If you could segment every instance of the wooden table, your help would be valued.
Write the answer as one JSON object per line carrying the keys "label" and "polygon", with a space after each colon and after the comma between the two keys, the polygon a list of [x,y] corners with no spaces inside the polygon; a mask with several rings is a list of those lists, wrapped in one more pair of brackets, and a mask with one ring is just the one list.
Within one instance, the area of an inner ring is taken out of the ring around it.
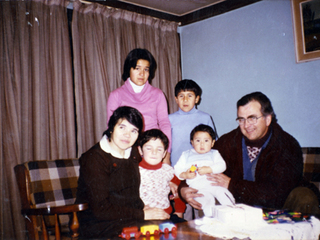
{"label": "wooden table", "polygon": [[[161,234],[160,236],[156,237],[152,236],[148,237],[142,236],[138,239],[141,240],[217,240],[222,238],[218,238],[204,234],[201,230],[197,229],[196,230],[195,220],[194,220],[186,222],[176,224],[177,228],[177,234],[176,236],[172,236],[172,234],[168,235]],[[165,222],[163,221],[157,220],[153,220],[151,221],[146,221],[137,226],[139,227],[145,225],[153,224],[160,225],[158,224]],[[116,238],[111,239],[114,240],[119,240],[123,238],[118,237]],[[317,218],[320,219],[320,215],[316,214],[318,215],[313,215]],[[134,240],[134,238],[129,239]]]}
{"label": "wooden table", "polygon": [[212,240],[217,239],[217,238],[207,235],[201,232],[201,230],[195,228],[195,220],[177,224],[178,229],[176,238],[172,238],[174,239],[181,240],[193,240],[197,239],[202,240]]}

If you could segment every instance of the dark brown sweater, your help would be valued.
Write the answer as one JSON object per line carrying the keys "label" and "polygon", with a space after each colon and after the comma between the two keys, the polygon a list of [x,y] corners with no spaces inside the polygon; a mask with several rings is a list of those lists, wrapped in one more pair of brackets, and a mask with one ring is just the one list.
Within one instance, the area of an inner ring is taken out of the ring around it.
{"label": "dark brown sweater", "polygon": [[121,159],[113,157],[112,155],[103,151],[100,147],[99,142],[80,157],[80,174],[78,182],[78,186],[76,203],[89,203],[89,210],[78,214],[80,222],[80,232],[81,236],[86,238],[107,237],[112,237],[119,234],[122,228],[127,226],[134,225],[136,221],[140,221],[144,219],[144,213],[143,211],[144,205],[139,196],[140,175],[138,166],[141,158],[138,152],[137,148],[133,147],[129,159]]}
{"label": "dark brown sweater", "polygon": [[255,182],[243,180],[242,137],[243,136],[239,127],[236,129],[224,135],[215,143],[214,148],[218,150],[226,162],[227,166],[225,173],[231,180],[228,188],[235,198],[237,202],[269,208],[282,208],[287,197],[292,189],[298,186],[302,178],[303,164],[302,152],[299,143],[290,135],[284,131],[277,123],[273,123],[272,128],[272,136],[266,148],[261,151],[257,164],[255,174]]}

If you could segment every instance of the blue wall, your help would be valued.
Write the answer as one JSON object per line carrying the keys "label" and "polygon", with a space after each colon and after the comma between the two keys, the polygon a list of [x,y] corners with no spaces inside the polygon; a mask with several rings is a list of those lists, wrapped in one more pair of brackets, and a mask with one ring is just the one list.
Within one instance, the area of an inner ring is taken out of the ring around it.
{"label": "blue wall", "polygon": [[237,127],[236,120],[236,103],[239,98],[248,93],[255,91],[263,91],[271,100],[280,125],[298,140],[302,147],[320,147],[320,60],[296,64],[295,57],[291,5],[289,0],[275,1],[263,1],[208,19],[178,28],[181,38],[182,76],[197,81],[203,90],[203,97],[199,109],[212,115],[214,119],[220,136]]}

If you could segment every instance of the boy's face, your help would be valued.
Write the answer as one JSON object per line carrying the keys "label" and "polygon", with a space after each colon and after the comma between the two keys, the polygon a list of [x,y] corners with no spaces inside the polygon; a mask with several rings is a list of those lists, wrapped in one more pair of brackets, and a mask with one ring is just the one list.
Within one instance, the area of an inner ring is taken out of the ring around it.
{"label": "boy's face", "polygon": [[209,152],[213,146],[215,142],[209,134],[210,133],[199,131],[194,134],[193,139],[191,142],[191,143],[193,147],[197,153],[202,154]]}
{"label": "boy's face", "polygon": [[152,165],[156,165],[160,163],[165,156],[166,155],[166,151],[162,142],[160,139],[151,139],[143,145],[142,150],[140,146],[138,147],[141,155],[145,160],[148,163]]}
{"label": "boy's face", "polygon": [[181,91],[175,98],[176,102],[181,110],[185,112],[188,112],[193,109],[193,108],[198,102],[200,98],[200,96],[196,96],[194,92],[192,91]]}

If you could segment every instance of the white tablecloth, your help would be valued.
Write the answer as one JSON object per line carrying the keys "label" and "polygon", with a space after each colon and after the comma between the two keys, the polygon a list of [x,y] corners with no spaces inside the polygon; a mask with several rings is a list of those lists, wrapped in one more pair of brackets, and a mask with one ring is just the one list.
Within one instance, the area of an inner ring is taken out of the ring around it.
{"label": "white tablecloth", "polygon": [[259,223],[246,223],[241,226],[237,225],[232,225],[223,223],[214,218],[210,218],[204,217],[204,218],[195,220],[196,228],[201,230],[204,233],[218,238],[229,239],[237,238],[240,239],[263,240],[314,240],[318,240],[320,232],[320,222],[316,217],[312,217],[307,221],[303,222],[289,223],[285,223],[269,224],[263,220]]}

